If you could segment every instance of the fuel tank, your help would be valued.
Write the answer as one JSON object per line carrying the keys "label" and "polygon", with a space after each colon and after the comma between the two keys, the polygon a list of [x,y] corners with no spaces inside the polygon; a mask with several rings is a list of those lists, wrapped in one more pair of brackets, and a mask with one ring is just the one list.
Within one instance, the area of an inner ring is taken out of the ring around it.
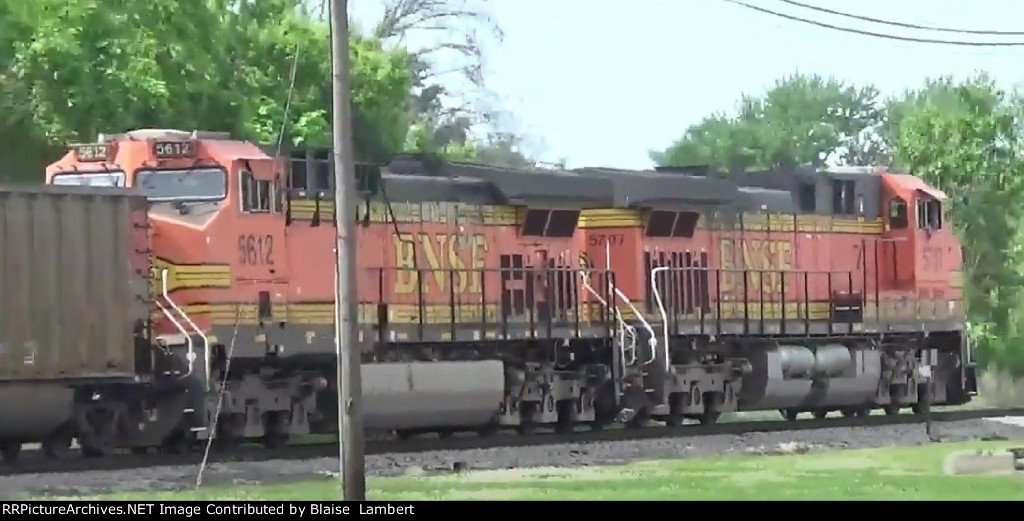
{"label": "fuel tank", "polygon": [[472,427],[486,424],[495,416],[504,397],[505,379],[503,364],[498,361],[375,363],[362,365],[362,389],[364,422],[367,429],[411,429],[437,427]]}
{"label": "fuel tank", "polygon": [[784,345],[750,354],[750,359],[753,370],[751,374],[744,377],[740,408],[744,410],[784,409],[792,408],[809,410],[820,408],[832,408],[870,403],[874,398],[881,375],[881,360],[878,352],[865,348],[851,348],[841,344],[835,343],[815,346]]}

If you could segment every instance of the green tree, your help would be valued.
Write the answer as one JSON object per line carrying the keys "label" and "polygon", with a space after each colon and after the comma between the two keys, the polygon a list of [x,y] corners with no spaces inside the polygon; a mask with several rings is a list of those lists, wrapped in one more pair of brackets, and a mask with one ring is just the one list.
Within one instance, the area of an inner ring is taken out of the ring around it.
{"label": "green tree", "polygon": [[[306,141],[328,142],[331,99],[328,27],[303,13],[292,0],[197,0],[134,2],[123,0],[18,1],[0,0],[0,103],[7,115],[0,136],[19,138],[18,147],[29,160],[4,165],[8,177],[39,180],[44,163],[54,160],[66,141],[95,139],[95,134],[144,127],[200,128],[227,131],[246,139],[274,142],[283,128],[291,142]],[[355,141],[359,156],[384,157],[400,148],[408,126],[405,103],[413,79],[407,51],[385,48],[378,39],[357,35],[352,38],[352,92]]]}
{"label": "green tree", "polygon": [[688,128],[682,137],[663,151],[651,153],[652,160],[661,166],[707,164],[737,172],[749,169],[784,168],[821,165],[831,156],[848,162],[863,161],[864,153],[852,154],[846,150],[863,147],[862,134],[880,123],[882,112],[877,103],[878,93],[874,86],[856,87],[834,79],[795,74],[780,80],[762,96],[742,96],[736,115],[715,114]]}

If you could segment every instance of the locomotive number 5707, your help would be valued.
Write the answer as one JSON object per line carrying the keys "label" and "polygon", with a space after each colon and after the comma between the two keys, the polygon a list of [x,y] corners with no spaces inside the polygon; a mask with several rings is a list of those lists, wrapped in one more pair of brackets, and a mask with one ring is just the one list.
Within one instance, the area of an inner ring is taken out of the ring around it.
{"label": "locomotive number 5707", "polygon": [[238,237],[239,262],[242,264],[255,265],[273,265],[273,237],[270,235],[261,235],[243,234]]}

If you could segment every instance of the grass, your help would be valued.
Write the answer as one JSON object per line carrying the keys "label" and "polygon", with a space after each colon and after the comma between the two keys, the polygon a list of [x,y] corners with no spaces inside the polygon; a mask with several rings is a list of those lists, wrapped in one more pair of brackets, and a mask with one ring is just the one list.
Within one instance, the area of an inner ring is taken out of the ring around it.
{"label": "grass", "polygon": [[[375,500],[952,500],[999,500],[1024,499],[1024,476],[948,476],[941,473],[944,457],[958,450],[1006,448],[1013,443],[981,441],[916,447],[815,452],[773,456],[733,455],[724,457],[638,462],[621,466],[484,471],[434,476],[375,478],[368,479],[368,499]],[[328,500],[338,498],[337,482],[324,479],[294,483],[223,488],[213,486],[196,491],[117,494],[94,499],[255,500]]]}

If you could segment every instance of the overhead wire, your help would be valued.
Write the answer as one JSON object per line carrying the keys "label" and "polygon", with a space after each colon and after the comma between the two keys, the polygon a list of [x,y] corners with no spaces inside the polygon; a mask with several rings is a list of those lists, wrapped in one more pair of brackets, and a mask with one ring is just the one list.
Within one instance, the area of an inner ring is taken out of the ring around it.
{"label": "overhead wire", "polygon": [[289,82],[281,124],[277,141],[276,154],[279,157],[282,151],[284,139],[286,134],[287,125],[290,114],[290,110],[296,81],[296,77],[299,59],[299,55],[301,48],[301,41],[297,41],[295,45],[295,50],[293,56]]}
{"label": "overhead wire", "polygon": [[910,42],[973,47],[1024,47],[1024,42],[963,41],[922,38],[881,33],[834,25],[788,14],[757,6],[738,0],[723,0],[723,1],[753,10],[781,18],[842,32],[885,39]]}
{"label": "overhead wire", "polygon": [[843,17],[880,24],[913,29],[962,34],[988,35],[995,36],[1024,36],[1024,31],[1007,31],[963,29],[914,24],[882,19],[839,11],[792,0],[778,0],[780,2],[816,11]]}

